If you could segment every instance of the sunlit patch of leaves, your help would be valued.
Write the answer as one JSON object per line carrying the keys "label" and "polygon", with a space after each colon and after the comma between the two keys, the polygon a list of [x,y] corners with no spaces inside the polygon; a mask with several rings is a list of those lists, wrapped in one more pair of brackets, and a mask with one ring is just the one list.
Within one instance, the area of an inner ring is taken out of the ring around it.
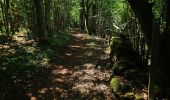
{"label": "sunlit patch of leaves", "polygon": [[111,74],[112,73],[108,70],[103,71],[99,69],[94,69],[95,65],[91,63],[86,63],[83,65],[84,69],[76,71],[71,77],[73,77],[77,80],[72,79],[75,81],[73,88],[71,89],[80,93],[74,94],[75,95],[81,94],[81,98],[86,98],[87,100],[87,98],[91,99],[99,95],[102,97],[105,97],[100,95],[101,94],[105,95],[109,95],[110,98],[111,92],[110,86],[109,88],[105,82],[109,80]]}

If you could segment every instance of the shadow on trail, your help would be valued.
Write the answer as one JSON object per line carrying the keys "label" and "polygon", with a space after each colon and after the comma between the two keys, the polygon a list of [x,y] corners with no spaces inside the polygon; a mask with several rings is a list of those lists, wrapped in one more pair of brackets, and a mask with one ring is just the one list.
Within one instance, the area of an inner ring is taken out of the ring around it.
{"label": "shadow on trail", "polygon": [[[21,44],[16,44],[12,46],[5,49],[4,54],[1,55],[0,62],[1,66],[0,73],[0,81],[1,79],[0,85],[5,87],[0,87],[0,92],[1,100],[112,100],[114,97],[111,89],[109,85],[109,79],[111,75],[112,71],[109,67],[108,59],[109,57],[108,51],[106,49],[107,47],[105,43],[106,41],[103,39],[85,34],[77,33],[79,34],[71,34],[71,39],[69,44],[67,48],[59,53],[57,52],[53,56],[51,60],[50,58],[48,62],[46,58],[46,53],[50,53],[52,51],[41,51],[45,53],[39,54],[40,50],[39,50],[33,46],[32,42],[28,43],[28,42],[21,38],[17,39],[17,40],[21,39]],[[37,63],[42,66],[37,66],[32,63]],[[42,57],[42,61],[38,61],[36,60]]]}
{"label": "shadow on trail", "polygon": [[[86,35],[87,34],[72,34],[72,38],[68,47],[62,53],[54,55],[55,59],[52,60],[49,68],[47,69],[50,69],[50,74],[49,74],[47,79],[42,79],[47,81],[37,88],[39,89],[34,89],[30,91],[30,97],[34,100],[86,100],[109,100],[113,99],[113,97],[111,89],[109,85],[109,79],[111,75],[111,70],[109,70],[107,63],[108,58],[108,54],[105,53],[106,45],[104,48],[104,43],[105,41],[99,38]],[[41,76],[42,78],[45,76]]]}

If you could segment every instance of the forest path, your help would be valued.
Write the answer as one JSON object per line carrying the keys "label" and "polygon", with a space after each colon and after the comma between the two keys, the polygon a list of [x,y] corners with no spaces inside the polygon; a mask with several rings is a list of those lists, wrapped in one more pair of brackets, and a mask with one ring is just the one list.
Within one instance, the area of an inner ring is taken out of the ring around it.
{"label": "forest path", "polygon": [[112,71],[108,66],[108,54],[107,47],[105,44],[105,40],[94,36],[90,36],[86,34],[84,34],[77,32],[75,32],[71,34],[71,40],[68,47],[62,53],[58,54],[55,55],[55,59],[52,61],[50,66],[51,70],[50,71],[50,75],[48,76],[49,80],[43,83],[45,84],[42,87],[37,90],[39,91],[32,95],[32,100],[112,100],[113,96],[112,91],[109,85],[109,79],[111,75]]}

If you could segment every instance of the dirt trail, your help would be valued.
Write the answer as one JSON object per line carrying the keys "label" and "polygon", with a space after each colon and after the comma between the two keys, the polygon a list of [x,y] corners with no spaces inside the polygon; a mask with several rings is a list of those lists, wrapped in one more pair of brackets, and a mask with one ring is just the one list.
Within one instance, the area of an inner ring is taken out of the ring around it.
{"label": "dirt trail", "polygon": [[47,76],[41,76],[47,79],[41,87],[40,87],[35,91],[29,94],[30,95],[32,100],[113,100],[113,94],[109,85],[109,79],[111,75],[111,69],[107,67],[109,66],[107,61],[108,57],[108,55],[106,50],[107,46],[103,45],[106,41],[103,39],[93,36],[89,36],[86,34],[77,33],[75,34],[71,34],[71,41],[69,45],[66,50],[65,50],[60,54],[56,54],[54,59],[51,63],[49,67],[50,67],[50,74],[47,78]]}

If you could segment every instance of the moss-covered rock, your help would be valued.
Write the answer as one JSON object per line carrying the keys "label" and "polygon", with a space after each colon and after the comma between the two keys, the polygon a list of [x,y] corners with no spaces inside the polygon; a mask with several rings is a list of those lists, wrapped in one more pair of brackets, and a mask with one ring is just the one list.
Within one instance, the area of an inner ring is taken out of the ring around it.
{"label": "moss-covered rock", "polygon": [[114,75],[117,77],[113,77],[110,82],[111,87],[112,87],[114,92],[119,94],[118,99],[119,100],[143,100],[143,97],[136,98],[136,89],[140,89],[139,90],[141,93],[142,89],[146,87],[148,83],[148,77],[147,72],[148,74],[148,68],[146,63],[142,58],[139,52],[134,49],[131,42],[130,41],[126,36],[127,35],[120,34],[118,35],[114,35],[111,40],[111,46],[110,61],[112,61],[113,75]]}
{"label": "moss-covered rock", "polygon": [[120,100],[135,100],[135,96],[133,92],[127,92],[129,93],[125,93],[125,94],[120,96]]}
{"label": "moss-covered rock", "polygon": [[110,55],[110,59],[113,60],[113,58],[117,58],[116,59],[118,63],[117,65],[119,66],[121,64],[122,66],[122,64],[128,67],[137,67],[142,69],[144,68],[142,68],[144,64],[139,53],[140,52],[138,52],[133,48],[132,44],[128,38],[124,35],[122,34],[118,34],[120,35],[114,35],[111,40],[110,46],[111,50]]}
{"label": "moss-covered rock", "polygon": [[110,84],[110,85],[115,93],[118,94],[122,94],[127,92],[132,91],[131,84],[127,82],[125,82],[127,81],[120,77],[115,77],[111,79]]}
{"label": "moss-covered rock", "polygon": [[111,79],[110,84],[110,85],[114,92],[118,93],[121,87],[121,82],[119,81],[121,81],[119,77],[115,77]]}
{"label": "moss-covered rock", "polygon": [[139,96],[138,98],[137,96],[135,100],[146,100],[144,98]]}

